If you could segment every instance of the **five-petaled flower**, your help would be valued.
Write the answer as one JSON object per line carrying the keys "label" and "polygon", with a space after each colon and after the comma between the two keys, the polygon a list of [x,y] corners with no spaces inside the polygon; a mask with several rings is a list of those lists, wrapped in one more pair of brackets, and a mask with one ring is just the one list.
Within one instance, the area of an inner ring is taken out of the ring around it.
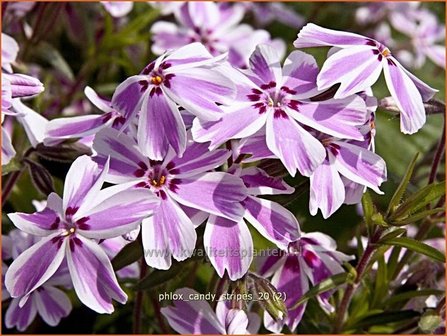
{"label": "five-petaled flower", "polygon": [[22,253],[10,266],[5,277],[6,288],[12,297],[27,296],[47,281],[57,270],[65,259],[66,260],[75,291],[81,301],[87,306],[99,313],[113,313],[112,298],[124,304],[128,297],[120,288],[107,255],[94,239],[105,239],[119,236],[136,227],[149,209],[153,208],[158,202],[157,198],[149,196],[138,189],[130,189],[127,185],[114,186],[101,190],[108,167],[108,161],[102,170],[87,156],[82,156],[73,163],[67,175],[64,187],[64,196],[62,200],[56,193],[50,194],[45,209],[32,214],[12,213],[7,215],[18,228],[30,234],[43,237],[40,241]]}
{"label": "five-petaled flower", "polygon": [[191,256],[195,247],[197,235],[194,228],[204,222],[208,213],[236,221],[240,220],[244,212],[243,206],[239,203],[247,197],[247,190],[241,179],[226,172],[213,172],[212,170],[222,165],[232,153],[222,149],[210,152],[205,144],[195,143],[189,140],[182,158],[175,155],[172,147],[163,161],[151,160],[143,154],[138,145],[132,137],[113,129],[104,129],[97,134],[93,147],[98,155],[93,159],[104,166],[110,156],[110,169],[105,180],[112,183],[125,183],[132,184],[136,190],[140,190],[145,193],[149,199],[155,197],[159,199],[159,204],[155,209],[147,208],[146,214],[148,218],[144,219],[142,223],[142,239],[145,257],[147,264],[153,267],[161,269],[169,269],[171,265],[171,256],[180,262]]}
{"label": "five-petaled flower", "polygon": [[216,120],[220,118],[223,109],[215,103],[224,104],[230,102],[234,91],[234,83],[218,70],[218,66],[225,57],[212,57],[201,43],[192,43],[173,51],[167,52],[145,67],[141,73],[127,79],[117,87],[112,99],[112,106],[126,116],[129,121],[139,113],[138,129],[137,134],[138,144],[145,155],[154,160],[162,160],[171,146],[177,155],[181,156],[185,150],[187,140],[186,129],[179,110],[179,105],[202,120]]}
{"label": "five-petaled flower", "polygon": [[279,158],[293,177],[298,169],[302,175],[309,176],[325,158],[325,151],[323,145],[308,130],[313,128],[337,137],[360,140],[364,138],[358,128],[366,121],[366,109],[364,101],[357,95],[338,100],[332,99],[321,101],[314,101],[309,99],[317,95],[316,81],[318,69],[315,59],[311,56],[299,51],[291,53],[282,67],[278,56],[273,48],[267,45],[259,45],[251,57],[249,69],[243,73],[233,69],[227,71],[236,82],[238,92],[235,104],[223,108],[225,113],[219,121],[207,122],[198,119],[194,120],[192,132],[195,141],[211,143],[210,147],[214,148],[229,139],[238,138],[245,138],[253,135],[261,129],[265,128],[267,145],[271,152]]}
{"label": "five-petaled flower", "polygon": [[326,89],[337,83],[341,83],[334,97],[341,98],[363,91],[373,85],[378,79],[383,69],[387,85],[390,92],[401,112],[401,132],[409,134],[415,133],[425,124],[426,116],[423,102],[432,98],[437,91],[426,84],[412,74],[401,65],[386,46],[375,40],[357,34],[327,29],[313,24],[308,24],[299,32],[297,40],[293,43],[295,47],[300,48],[325,46],[336,47],[336,52],[332,53],[325,62],[317,78],[318,89]]}

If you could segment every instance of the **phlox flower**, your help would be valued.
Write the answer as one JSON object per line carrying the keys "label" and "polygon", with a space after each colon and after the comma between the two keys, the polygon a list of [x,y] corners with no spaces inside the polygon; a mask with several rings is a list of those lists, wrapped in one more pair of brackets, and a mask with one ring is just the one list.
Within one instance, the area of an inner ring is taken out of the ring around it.
{"label": "phlox flower", "polygon": [[8,215],[16,227],[29,234],[42,237],[42,239],[17,257],[10,266],[5,276],[5,285],[12,298],[28,296],[48,280],[55,273],[62,263],[66,261],[75,291],[82,303],[99,313],[113,313],[112,298],[124,304],[128,298],[119,286],[107,255],[94,239],[105,239],[119,236],[137,227],[148,209],[154,208],[158,200],[137,189],[130,189],[126,186],[114,186],[100,190],[108,170],[108,162],[102,170],[87,156],[82,156],[75,160],[67,174],[64,186],[64,194],[62,200],[55,192],[49,195],[45,209],[31,214],[19,213],[12,213]]}
{"label": "phlox flower", "polygon": [[412,74],[401,65],[386,46],[375,40],[357,34],[333,30],[320,27],[314,24],[308,24],[299,32],[297,40],[293,43],[295,47],[300,48],[326,46],[342,49],[331,54],[325,62],[317,78],[318,89],[324,90],[340,82],[340,86],[334,96],[336,98],[343,98],[371,87],[378,79],[383,70],[387,86],[401,113],[401,132],[409,134],[415,133],[424,125],[426,118],[423,102],[432,98],[437,91],[426,84]]}
{"label": "phlox flower", "polygon": [[283,249],[287,249],[288,245],[299,238],[300,232],[298,221],[292,213],[277,203],[257,196],[263,195],[290,194],[295,190],[278,178],[273,178],[257,167],[242,168],[234,165],[229,171],[241,178],[248,190],[248,196],[241,203],[245,211],[243,217],[238,221],[213,215],[209,216],[204,233],[204,246],[210,260],[220,277],[223,277],[226,270],[230,279],[234,281],[247,273],[253,258],[253,242],[251,234],[245,221],[254,226],[263,236]]}
{"label": "phlox flower", "polygon": [[[288,310],[288,315],[282,320],[276,321],[266,312],[264,312],[264,326],[269,330],[275,333],[279,333],[286,324],[293,333],[301,320],[306,307],[306,302],[294,309],[291,309],[300,298],[304,294],[308,291],[310,284],[315,285],[333,275],[345,272],[341,266],[342,263],[352,258],[336,250],[336,243],[332,238],[322,233],[316,232],[312,233],[302,234],[301,238],[295,242],[291,243],[287,252],[279,256],[270,256],[264,259],[259,269],[259,273],[265,277],[272,277],[271,282],[280,293],[285,293],[286,298],[285,303]],[[326,292],[319,295],[318,299],[323,308],[330,311],[333,309],[327,300],[331,297],[331,292]]]}
{"label": "phlox flower", "polygon": [[161,312],[173,329],[180,334],[224,334],[228,335],[239,334],[257,334],[260,325],[259,316],[253,313],[247,313],[243,310],[232,308],[230,300],[219,300],[214,312],[209,303],[205,301],[188,300],[188,298],[199,294],[195,290],[188,288],[182,288],[175,291],[175,295],[183,295],[183,299],[178,300],[174,300],[174,306],[165,307],[161,308]]}
{"label": "phlox flower", "polygon": [[445,37],[445,26],[440,23],[435,15],[426,9],[415,9],[407,13],[393,12],[390,16],[390,21],[393,27],[400,32],[410,37],[414,52],[414,59],[412,64],[415,68],[419,68],[423,66],[427,57],[437,65],[443,68],[446,66]]}
{"label": "phlox flower", "polygon": [[285,51],[285,46],[283,42],[279,40],[275,40],[271,41],[269,32],[262,30],[256,30],[247,24],[241,24],[245,11],[243,4],[234,4],[230,5],[221,3],[196,1],[192,2],[186,2],[174,12],[178,24],[161,20],[152,26],[151,31],[153,38],[152,51],[156,54],[161,54],[168,50],[177,48],[192,42],[201,42],[213,56],[228,52],[228,59],[231,64],[237,67],[246,67],[249,55],[253,52],[256,46],[261,43],[273,43],[277,49]]}
{"label": "phlox flower", "polygon": [[200,142],[210,142],[210,149],[218,146],[229,139],[250,137],[264,128],[266,141],[269,150],[280,159],[290,174],[294,176],[297,169],[303,176],[309,176],[325,158],[325,151],[323,145],[308,131],[313,128],[341,138],[356,139],[364,139],[358,128],[366,121],[366,105],[360,97],[355,95],[341,99],[330,99],[322,101],[315,101],[310,98],[318,94],[316,83],[318,67],[314,58],[307,54],[297,51],[290,53],[282,68],[278,55],[272,47],[267,45],[259,45],[250,58],[249,69],[243,73],[230,68],[226,71],[237,84],[237,95],[234,105],[222,108],[225,112],[220,120],[211,122],[195,119],[192,130],[194,140]]}
{"label": "phlox flower", "polygon": [[143,220],[141,228],[142,240],[146,262],[149,266],[161,269],[169,269],[171,265],[171,257],[179,261],[184,260],[192,255],[197,236],[194,228],[206,219],[207,214],[211,214],[237,221],[241,220],[244,210],[240,202],[245,199],[247,192],[242,180],[235,176],[224,172],[211,172],[215,168],[221,166],[231,154],[228,150],[209,151],[206,144],[199,144],[188,140],[185,151],[182,157],[177,157],[171,147],[165,159],[161,161],[152,160],[143,154],[135,139],[130,136],[113,129],[104,129],[98,133],[94,141],[93,147],[97,154],[94,160],[103,165],[110,156],[110,169],[105,180],[112,183],[128,183],[133,185],[135,189],[145,193],[148,198],[157,197],[160,204],[154,209],[148,208],[145,216],[151,216]]}
{"label": "phlox flower", "polygon": [[129,123],[139,111],[138,131],[137,135],[138,143],[144,154],[154,160],[162,160],[171,146],[177,154],[181,156],[185,150],[186,142],[186,129],[179,110],[178,104],[202,120],[218,120],[222,112],[221,107],[215,103],[223,104],[230,101],[234,88],[233,83],[216,69],[223,57],[213,58],[201,43],[192,43],[171,52],[165,53],[147,66],[139,75],[131,76],[118,86],[112,98],[112,106],[126,116]]}

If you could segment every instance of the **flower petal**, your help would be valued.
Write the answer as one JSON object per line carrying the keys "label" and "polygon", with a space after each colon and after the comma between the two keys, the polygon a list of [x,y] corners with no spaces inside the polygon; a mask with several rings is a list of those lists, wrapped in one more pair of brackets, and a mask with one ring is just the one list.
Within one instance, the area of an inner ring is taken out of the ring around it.
{"label": "flower petal", "polygon": [[9,135],[6,131],[4,127],[1,127],[1,136],[2,142],[1,147],[2,145],[1,162],[2,166],[8,164],[11,160],[16,155],[16,151],[12,145],[12,143],[11,139]]}
{"label": "flower petal", "polygon": [[364,90],[372,86],[378,79],[382,70],[383,62],[378,59],[378,56],[373,53],[374,51],[371,46],[366,45],[363,45],[341,50],[330,56],[325,62],[317,78],[317,84],[320,91],[328,88],[337,83],[342,83],[333,97],[337,99],[346,97]]}
{"label": "flower petal", "polygon": [[[41,211],[30,214],[17,212],[8,214],[8,216],[17,228],[27,233],[38,236],[47,236],[50,234],[63,227],[63,222],[61,221],[60,214],[62,207],[58,210],[54,210],[47,206]],[[55,193],[51,193],[49,197],[50,200],[55,199],[60,201],[60,199]]]}
{"label": "flower petal", "polygon": [[200,68],[193,68],[175,72],[175,77],[171,78],[169,88],[165,86],[163,89],[167,96],[190,112],[198,117],[202,120],[209,121],[218,120],[222,115],[222,109],[215,103],[225,103],[235,92],[235,88],[232,81],[214,69]]}
{"label": "flower petal", "polygon": [[181,204],[207,212],[218,216],[222,216],[237,221],[242,217],[243,209],[239,202],[243,200],[247,194],[245,186],[240,178],[223,172],[211,172],[188,178],[182,178],[176,186],[175,191],[169,191],[170,195]]}
{"label": "flower petal", "polygon": [[185,213],[176,202],[168,196],[161,199],[159,208],[155,210],[153,216],[144,220],[142,226],[142,235],[145,259],[147,264],[152,267],[160,269],[169,269],[171,265],[171,256],[178,261],[183,261],[191,256],[195,247],[197,237],[194,225]]}
{"label": "flower petal", "polygon": [[44,143],[50,145],[59,142],[63,139],[81,138],[82,137],[95,134],[101,129],[107,125],[110,116],[108,113],[104,115],[89,115],[74,117],[53,119],[48,124],[46,128]]}
{"label": "flower petal", "polygon": [[137,75],[130,77],[123,82],[116,88],[113,96],[111,105],[118,110],[129,120],[133,118],[138,112],[141,106],[142,100],[144,96],[144,92],[142,92],[142,87],[139,82],[142,80],[147,80],[146,76]]}
{"label": "flower petal", "polygon": [[249,195],[262,195],[289,194],[294,192],[294,188],[291,187],[280,178],[276,177],[269,176],[265,171],[256,167],[249,167],[243,169],[240,176],[247,188]]}
{"label": "flower petal", "polygon": [[228,313],[226,320],[226,326],[227,334],[230,335],[236,335],[247,334],[248,320],[247,314],[243,310],[237,309],[231,309]]}
{"label": "flower petal", "polygon": [[5,284],[8,291],[12,297],[20,297],[28,294],[43,284],[56,272],[63,260],[65,255],[65,250],[66,240],[58,233],[56,233],[44,238],[18,256],[9,267],[5,277]]}
{"label": "flower petal", "polygon": [[283,85],[297,92],[295,96],[299,97],[304,96],[309,97],[312,93],[316,93],[316,82],[319,69],[314,57],[301,51],[293,51],[287,58],[284,63],[283,71],[284,81]]}
{"label": "flower petal", "polygon": [[288,114],[301,123],[320,131],[340,138],[361,140],[365,139],[359,129],[367,120],[368,113],[364,100],[357,95],[353,95],[342,99],[332,99],[316,102],[309,101],[300,103],[297,110],[290,108],[287,109]]}
{"label": "flower petal", "polygon": [[334,164],[334,158],[331,156],[327,159],[319,166],[318,166],[310,177],[310,190],[309,211],[314,217],[317,213],[318,209],[321,209],[322,214],[325,219],[332,215],[343,203],[345,199],[345,188],[338,171]]}
{"label": "flower petal", "polygon": [[103,167],[106,162],[108,157],[110,156],[110,167],[106,179],[109,182],[116,183],[120,183],[132,181],[136,180],[135,172],[142,169],[139,165],[139,163],[149,166],[149,160],[141,153],[136,141],[129,136],[109,127],[100,131],[95,137],[93,145],[93,149],[97,152],[97,156],[93,157],[93,160]]}
{"label": "flower petal", "polygon": [[[385,161],[378,155],[364,148],[340,141],[333,142],[340,147],[338,150],[334,164],[337,170],[344,176],[350,180],[368,187],[381,194],[379,187],[387,178],[386,165]],[[331,152],[330,155],[334,155]]]}
{"label": "flower petal", "polygon": [[107,313],[109,314],[113,312],[114,308],[112,304],[112,298],[123,304],[127,301],[127,294],[123,292],[118,283],[109,259],[106,254],[98,244],[80,235],[72,237],[69,245],[66,249],[68,266],[74,287],[76,293],[81,302],[91,309],[101,314]]}
{"label": "flower petal", "polygon": [[23,103],[18,99],[14,99],[12,104],[14,110],[18,113],[17,120],[21,123],[25,130],[27,136],[32,146],[35,147],[40,143],[42,143],[45,137],[45,130],[49,121],[41,115],[30,108]]}
{"label": "flower petal", "polygon": [[425,124],[426,120],[425,109],[423,103],[422,97],[413,81],[402,68],[398,66],[395,60],[391,61],[393,63],[387,62],[384,68],[384,74],[387,86],[400,111],[400,123],[401,131],[406,134],[412,134],[416,132]]}
{"label": "flower petal", "polygon": [[2,73],[2,78],[5,78],[9,83],[11,87],[11,94],[12,98],[20,98],[31,97],[36,95],[44,91],[44,87],[42,83],[36,78],[27,75],[21,74],[15,74],[17,73],[12,74]]}
{"label": "flower petal", "polygon": [[303,176],[309,176],[324,159],[326,155],[322,144],[309,133],[302,128],[296,121],[287,116],[275,117],[273,113],[267,118],[266,134],[268,147],[282,162],[291,175],[295,176],[297,168]]}
{"label": "flower petal", "polygon": [[227,150],[217,150],[209,151],[207,144],[203,144],[190,141],[186,150],[181,158],[177,157],[170,161],[170,163],[173,167],[170,173],[179,177],[186,177],[209,171],[222,165],[232,153]]}
{"label": "flower petal", "polygon": [[294,47],[299,48],[327,46],[333,47],[332,46],[342,47],[340,48],[347,47],[357,45],[363,45],[367,40],[365,37],[357,34],[329,29],[321,27],[312,23],[307,23],[301,30],[298,34],[298,38],[294,42]]}
{"label": "flower petal", "polygon": [[253,241],[249,230],[242,218],[238,223],[224,218],[211,215],[206,225],[204,235],[204,246],[211,263],[220,277],[224,277],[225,271],[227,271],[229,278],[233,281],[239,279],[246,274],[253,259]]}
{"label": "flower petal", "polygon": [[83,155],[76,159],[71,166],[66,176],[63,195],[63,208],[65,213],[70,206],[72,211],[77,211],[82,204],[86,204],[87,205],[94,199],[101,188],[108,170],[108,161],[102,170],[99,169],[97,164],[87,155]]}
{"label": "flower petal", "polygon": [[170,145],[180,157],[185,150],[186,142],[186,129],[177,106],[161,92],[160,94],[156,92],[144,99],[138,125],[138,143],[142,153],[154,160],[162,160],[168,151]]}
{"label": "flower petal", "polygon": [[36,305],[33,304],[33,300],[29,300],[21,307],[19,307],[19,299],[13,299],[10,303],[5,315],[5,325],[8,329],[17,328],[17,330],[21,332],[25,331],[35,318],[37,314],[37,310]]}
{"label": "flower petal", "polygon": [[153,42],[151,48],[152,52],[156,55],[160,55],[164,53],[169,50],[176,49],[188,44],[190,42],[190,38],[185,31],[175,24],[171,22],[161,21],[157,21],[152,25],[150,30],[152,35],[152,40]]}
{"label": "flower petal", "polygon": [[226,332],[225,328],[221,325],[214,312],[206,301],[193,301],[187,299],[193,295],[197,295],[197,292],[188,288],[177,289],[175,294],[183,296],[183,299],[178,300],[174,300],[174,307],[165,307],[161,308],[161,312],[173,329],[180,334],[225,334]]}
{"label": "flower petal", "polygon": [[279,56],[276,50],[271,46],[266,44],[258,45],[253,53],[250,57],[249,62],[249,68],[253,75],[257,77],[255,82],[257,85],[268,84],[271,82],[278,84],[282,82],[282,70]]}
{"label": "flower petal", "polygon": [[155,208],[159,206],[159,199],[149,190],[145,188],[135,188],[133,183],[128,183],[109,187],[98,192],[96,198],[88,208],[83,207],[74,215],[73,220],[78,222],[78,232],[84,236],[89,238],[106,239],[120,236],[137,228],[142,219],[150,215]]}
{"label": "flower petal", "polygon": [[242,202],[246,210],[244,217],[266,238],[274,243],[280,248],[287,249],[289,243],[297,240],[300,236],[300,229],[298,221],[292,213],[285,208],[275,202],[268,200],[249,196]]}
{"label": "flower petal", "polygon": [[223,114],[220,120],[213,122],[202,122],[197,118],[193,121],[192,133],[194,140],[200,142],[206,142],[210,141],[210,149],[215,148],[230,139],[245,138],[254,134],[265,125],[266,119],[266,114],[260,114],[258,109],[254,108],[252,103],[242,103],[223,108],[225,114]]}
{"label": "flower petal", "polygon": [[309,287],[307,278],[301,266],[298,261],[296,256],[289,256],[281,267],[274,275],[271,281],[279,293],[280,292],[285,294],[285,304],[288,309],[288,314],[281,323],[277,323],[266,313],[264,313],[264,322],[268,323],[264,326],[269,330],[278,334],[281,330],[282,324],[287,324],[290,330],[294,332],[304,313],[307,304],[305,303],[292,310],[290,308],[307,292]]}
{"label": "flower petal", "polygon": [[59,289],[51,286],[44,286],[40,291],[38,290],[33,293],[33,297],[37,310],[42,318],[47,324],[51,326],[55,326],[59,323],[62,318],[68,316],[72,308],[71,302],[65,293]]}

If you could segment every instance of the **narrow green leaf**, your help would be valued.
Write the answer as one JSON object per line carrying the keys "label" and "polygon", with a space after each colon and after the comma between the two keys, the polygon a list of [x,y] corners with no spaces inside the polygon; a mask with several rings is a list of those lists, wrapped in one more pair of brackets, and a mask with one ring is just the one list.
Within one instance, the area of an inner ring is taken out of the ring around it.
{"label": "narrow green leaf", "polygon": [[445,257],[443,253],[432,247],[428,245],[411,238],[405,237],[399,237],[393,238],[379,242],[384,245],[390,245],[404,247],[417,253],[425,255],[437,261],[445,263]]}
{"label": "narrow green leaf", "polygon": [[367,190],[363,195],[361,201],[362,201],[363,215],[365,220],[366,226],[367,224],[368,230],[372,225],[372,217],[375,211],[374,205],[370,194]]}
{"label": "narrow green leaf", "polygon": [[330,277],[322,281],[314,286],[307,292],[294,304],[290,310],[294,309],[308,300],[320,294],[344,284],[348,283],[353,280],[353,275],[350,273],[341,273]]}
{"label": "narrow green leaf", "polygon": [[402,248],[397,246],[394,246],[392,250],[391,254],[388,260],[388,271],[389,281],[391,281],[397,266]]}
{"label": "narrow green leaf", "polygon": [[404,218],[413,214],[424,207],[429,204],[433,201],[445,195],[445,181],[443,181],[438,183],[434,183],[424,187],[409,197],[401,204],[398,207],[389,217],[390,220],[395,220],[398,218]]}
{"label": "narrow green leaf", "polygon": [[184,264],[177,263],[172,266],[169,270],[155,270],[149,274],[136,284],[133,288],[135,290],[144,290],[151,289],[158,286],[163,284],[168,281],[175,278],[183,273],[186,270],[183,268]]}
{"label": "narrow green leaf", "polygon": [[6,165],[2,166],[2,176],[5,175],[6,175],[12,172],[20,170],[22,167],[20,162],[15,158],[14,158]]}
{"label": "narrow green leaf", "polygon": [[392,323],[401,322],[420,316],[421,315],[417,311],[409,310],[405,310],[401,311],[389,311],[371,315],[357,322],[350,327],[350,329],[366,329],[370,327]]}
{"label": "narrow green leaf", "polygon": [[395,192],[388,206],[388,208],[386,214],[388,215],[392,212],[394,208],[398,206],[401,201],[404,194],[410,181],[419,153],[416,153],[414,157],[410,163],[404,175],[404,176]]}
{"label": "narrow green leaf", "polygon": [[372,302],[371,307],[380,307],[384,297],[387,295],[388,283],[387,266],[383,254],[378,261],[378,268],[376,274],[375,284],[375,288]]}
{"label": "narrow green leaf", "polygon": [[431,215],[436,214],[441,212],[445,212],[445,208],[443,207],[439,207],[441,208],[436,208],[424,211],[422,211],[416,214],[410,216],[403,219],[398,218],[393,221],[391,221],[391,224],[397,226],[401,226],[413,223],[425,218]]}
{"label": "narrow green leaf", "polygon": [[117,271],[139,260],[143,255],[143,249],[141,244],[139,240],[136,240],[124,246],[119,253],[115,256],[111,262],[113,267],[115,271]]}
{"label": "narrow green leaf", "polygon": [[400,228],[396,228],[398,229],[394,229],[388,232],[384,235],[381,237],[380,241],[390,239],[395,238],[405,233],[406,231],[406,229]]}
{"label": "narrow green leaf", "polygon": [[49,63],[52,67],[60,72],[64,75],[70,80],[74,80],[74,76],[72,70],[69,65],[58,50],[48,43],[43,41],[39,45],[37,52],[38,56],[42,58],[45,61]]}
{"label": "narrow green leaf", "polygon": [[388,299],[385,303],[386,307],[402,301],[406,301],[412,298],[419,297],[434,295],[440,295],[444,294],[444,291],[435,289],[420,289],[422,290],[418,290],[410,291],[394,295]]}

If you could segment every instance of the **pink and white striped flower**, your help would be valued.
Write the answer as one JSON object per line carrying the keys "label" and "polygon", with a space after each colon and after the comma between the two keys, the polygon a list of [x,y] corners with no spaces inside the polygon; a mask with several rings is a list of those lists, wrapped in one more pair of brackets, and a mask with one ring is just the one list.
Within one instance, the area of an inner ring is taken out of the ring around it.
{"label": "pink and white striped flower", "polygon": [[24,252],[10,265],[5,277],[6,288],[12,297],[26,297],[41,286],[55,273],[62,263],[66,261],[76,294],[85,305],[99,313],[113,313],[112,298],[124,304],[128,298],[119,286],[108,256],[94,239],[105,239],[119,236],[137,227],[148,209],[154,208],[159,200],[138,189],[129,189],[129,186],[114,186],[101,190],[108,167],[108,162],[101,171],[88,156],[81,156],[72,165],[65,180],[63,200],[55,193],[50,194],[45,209],[32,214],[20,213],[12,213],[7,215],[19,229],[29,234],[42,237],[42,239]]}
{"label": "pink and white striped flower", "polygon": [[327,89],[335,84],[341,83],[334,97],[340,99],[365,90],[372,86],[378,79],[383,70],[387,86],[401,113],[401,132],[409,134],[415,133],[425,124],[426,116],[423,102],[432,98],[437,91],[420,80],[403,67],[387,47],[375,40],[357,34],[328,29],[309,23],[299,32],[298,37],[294,44],[296,48],[318,47],[323,46],[334,47],[342,49],[331,54],[325,62],[317,78],[318,89]]}

